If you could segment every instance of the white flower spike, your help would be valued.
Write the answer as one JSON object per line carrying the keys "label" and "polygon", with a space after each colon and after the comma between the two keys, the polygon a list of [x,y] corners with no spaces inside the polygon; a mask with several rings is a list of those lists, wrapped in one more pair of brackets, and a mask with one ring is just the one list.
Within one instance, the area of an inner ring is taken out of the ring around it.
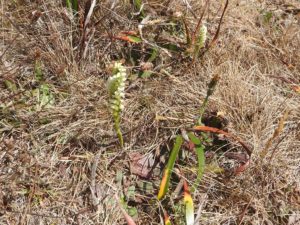
{"label": "white flower spike", "polygon": [[123,139],[120,127],[121,113],[124,108],[123,102],[125,95],[125,82],[127,77],[126,74],[126,70],[119,61],[114,64],[113,71],[113,76],[111,76],[108,80],[108,85],[109,99],[109,106],[111,110],[113,116],[115,129],[117,133],[120,143],[121,147],[123,147],[124,143],[123,144]]}

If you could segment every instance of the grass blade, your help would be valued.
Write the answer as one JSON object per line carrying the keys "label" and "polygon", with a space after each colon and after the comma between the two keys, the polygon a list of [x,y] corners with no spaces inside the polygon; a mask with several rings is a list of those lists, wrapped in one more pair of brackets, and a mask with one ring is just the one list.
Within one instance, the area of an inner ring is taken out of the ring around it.
{"label": "grass blade", "polygon": [[176,138],[176,140],[170,156],[167,166],[165,169],[162,180],[160,185],[160,189],[157,197],[159,201],[161,199],[165,196],[165,195],[168,189],[170,180],[170,176],[172,171],[179,151],[183,142],[183,140],[182,136],[178,135]]}
{"label": "grass blade", "polygon": [[78,10],[78,0],[72,0],[72,8],[77,14]]}

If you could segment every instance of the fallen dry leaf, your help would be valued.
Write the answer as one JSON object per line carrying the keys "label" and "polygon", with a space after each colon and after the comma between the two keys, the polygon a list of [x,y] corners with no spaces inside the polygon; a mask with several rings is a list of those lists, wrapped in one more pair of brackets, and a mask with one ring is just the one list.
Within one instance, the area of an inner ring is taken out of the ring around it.
{"label": "fallen dry leaf", "polygon": [[135,152],[137,153],[132,153],[129,155],[130,159],[130,169],[131,173],[139,176],[143,178],[149,178],[151,171],[155,161],[154,157],[150,155],[143,155],[139,153]]}

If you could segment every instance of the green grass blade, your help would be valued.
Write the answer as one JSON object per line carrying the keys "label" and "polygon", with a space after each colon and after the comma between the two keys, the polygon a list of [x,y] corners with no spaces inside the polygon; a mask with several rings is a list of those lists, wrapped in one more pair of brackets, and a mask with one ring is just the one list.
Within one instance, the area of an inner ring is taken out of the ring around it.
{"label": "green grass blade", "polygon": [[73,0],[72,3],[72,9],[76,12],[78,12],[78,0]]}
{"label": "green grass blade", "polygon": [[140,10],[140,14],[143,18],[145,15],[144,11],[145,10],[141,9],[143,2],[142,4],[142,0],[134,0],[133,3],[135,7],[139,12]]}
{"label": "green grass blade", "polygon": [[66,4],[67,8],[72,9],[72,5],[70,1],[71,0],[66,0]]}

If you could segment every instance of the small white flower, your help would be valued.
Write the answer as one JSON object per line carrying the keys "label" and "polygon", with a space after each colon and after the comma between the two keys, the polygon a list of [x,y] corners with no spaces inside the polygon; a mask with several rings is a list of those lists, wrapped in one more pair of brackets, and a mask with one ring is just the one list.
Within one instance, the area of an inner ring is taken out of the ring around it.
{"label": "small white flower", "polygon": [[114,70],[113,68],[114,74],[108,79],[107,88],[108,86],[109,98],[109,106],[111,110],[115,125],[115,129],[117,133],[120,143],[120,144],[123,148],[124,141],[123,140],[122,133],[120,127],[120,123],[121,111],[124,109],[123,100],[125,96],[125,87],[126,75],[126,71],[125,67],[123,67],[121,63],[117,62],[114,66]]}
{"label": "small white flower", "polygon": [[201,28],[200,29],[199,35],[198,44],[200,48],[204,47],[207,37],[207,27],[203,24]]}
{"label": "small white flower", "polygon": [[110,98],[109,104],[110,102],[110,107],[113,111],[113,113],[116,111],[122,111],[124,107],[122,104],[123,100],[125,96],[125,87],[126,75],[126,71],[125,67],[123,67],[121,63],[117,62],[114,66],[114,71],[116,71],[115,74],[108,79],[108,87],[110,95],[111,100]]}

